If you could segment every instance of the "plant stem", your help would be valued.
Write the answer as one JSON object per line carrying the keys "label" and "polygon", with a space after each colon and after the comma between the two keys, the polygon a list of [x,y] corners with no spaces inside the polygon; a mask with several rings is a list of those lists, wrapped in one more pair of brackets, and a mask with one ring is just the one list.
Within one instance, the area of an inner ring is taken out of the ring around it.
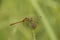
{"label": "plant stem", "polygon": [[34,30],[32,30],[32,35],[33,39],[31,40],[36,40],[36,36]]}

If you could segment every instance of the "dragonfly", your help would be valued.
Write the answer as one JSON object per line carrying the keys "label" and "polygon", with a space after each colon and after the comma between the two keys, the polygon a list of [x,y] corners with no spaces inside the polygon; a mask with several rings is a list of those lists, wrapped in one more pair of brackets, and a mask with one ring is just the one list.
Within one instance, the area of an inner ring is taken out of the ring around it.
{"label": "dragonfly", "polygon": [[35,29],[37,24],[34,22],[32,18],[29,18],[27,17],[25,18],[21,21],[20,21],[10,24],[10,26],[23,22],[23,23],[26,22],[27,22],[31,25],[32,29]]}
{"label": "dragonfly", "polygon": [[31,26],[34,30],[36,28],[36,24],[37,23],[33,22],[32,18],[26,18],[28,17],[25,18],[21,21],[20,21],[10,24],[10,26],[23,22],[31,22]]}

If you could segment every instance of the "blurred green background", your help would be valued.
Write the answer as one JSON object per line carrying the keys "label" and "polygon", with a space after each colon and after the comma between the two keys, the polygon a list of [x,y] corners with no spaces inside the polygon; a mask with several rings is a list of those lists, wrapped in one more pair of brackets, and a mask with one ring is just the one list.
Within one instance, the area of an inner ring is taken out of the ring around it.
{"label": "blurred green background", "polygon": [[[60,0],[0,0],[0,40],[60,40]],[[10,24],[21,20],[25,18],[25,17],[29,17],[33,18],[34,21],[38,22],[37,25],[36,29],[32,30],[31,30],[30,26],[26,25],[26,23],[22,23],[11,26],[10,25]]]}

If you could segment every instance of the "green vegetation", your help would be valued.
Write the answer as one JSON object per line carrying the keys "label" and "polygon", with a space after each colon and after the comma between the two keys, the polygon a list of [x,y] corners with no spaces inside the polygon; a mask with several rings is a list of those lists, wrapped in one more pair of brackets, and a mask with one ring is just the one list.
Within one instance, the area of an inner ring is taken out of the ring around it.
{"label": "green vegetation", "polygon": [[[60,40],[60,1],[58,0],[0,0],[0,40]],[[22,22],[18,24],[10,26],[11,23],[15,23],[15,22],[23,20],[25,18],[27,18],[25,17],[32,18],[32,21]],[[34,30],[33,26],[35,26],[33,23],[32,25],[33,22],[36,23],[36,28]]]}

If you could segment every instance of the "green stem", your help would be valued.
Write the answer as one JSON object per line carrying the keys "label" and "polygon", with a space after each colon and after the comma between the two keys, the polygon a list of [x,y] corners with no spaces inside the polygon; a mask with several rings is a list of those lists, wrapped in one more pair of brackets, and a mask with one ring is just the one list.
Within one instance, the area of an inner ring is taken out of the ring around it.
{"label": "green stem", "polygon": [[32,30],[32,35],[33,39],[31,40],[36,40],[36,36],[34,30]]}

